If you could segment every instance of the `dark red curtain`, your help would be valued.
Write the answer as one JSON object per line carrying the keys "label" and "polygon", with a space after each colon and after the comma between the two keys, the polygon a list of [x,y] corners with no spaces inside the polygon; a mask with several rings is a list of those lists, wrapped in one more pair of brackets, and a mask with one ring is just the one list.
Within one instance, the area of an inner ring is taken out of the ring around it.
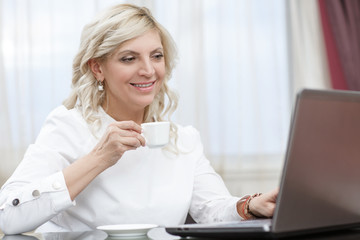
{"label": "dark red curtain", "polygon": [[318,0],[325,41],[329,67],[333,88],[338,89],[347,89],[360,91],[360,0]]}

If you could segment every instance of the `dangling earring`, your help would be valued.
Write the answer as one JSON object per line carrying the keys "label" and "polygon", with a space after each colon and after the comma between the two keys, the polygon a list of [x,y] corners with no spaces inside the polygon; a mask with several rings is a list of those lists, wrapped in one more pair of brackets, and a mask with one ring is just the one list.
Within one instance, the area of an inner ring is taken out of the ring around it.
{"label": "dangling earring", "polygon": [[102,81],[98,80],[98,91],[101,91],[99,92],[104,91],[104,87]]}

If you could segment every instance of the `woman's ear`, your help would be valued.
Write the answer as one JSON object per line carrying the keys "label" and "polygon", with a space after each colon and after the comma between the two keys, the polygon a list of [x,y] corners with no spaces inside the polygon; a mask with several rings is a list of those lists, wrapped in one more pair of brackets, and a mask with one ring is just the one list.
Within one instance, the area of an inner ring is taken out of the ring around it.
{"label": "woman's ear", "polygon": [[88,62],[88,64],[93,74],[97,81],[101,81],[101,83],[104,79],[104,76],[101,65],[100,64],[98,60],[96,59],[90,59]]}

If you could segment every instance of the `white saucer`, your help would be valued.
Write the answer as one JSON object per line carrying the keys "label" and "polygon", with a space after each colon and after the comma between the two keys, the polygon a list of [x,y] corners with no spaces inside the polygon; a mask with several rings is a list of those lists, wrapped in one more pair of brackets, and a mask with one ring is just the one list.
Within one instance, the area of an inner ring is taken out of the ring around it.
{"label": "white saucer", "polygon": [[110,225],[98,226],[97,229],[105,232],[111,237],[136,237],[146,235],[149,230],[158,226],[154,224],[118,224],[116,225]]}

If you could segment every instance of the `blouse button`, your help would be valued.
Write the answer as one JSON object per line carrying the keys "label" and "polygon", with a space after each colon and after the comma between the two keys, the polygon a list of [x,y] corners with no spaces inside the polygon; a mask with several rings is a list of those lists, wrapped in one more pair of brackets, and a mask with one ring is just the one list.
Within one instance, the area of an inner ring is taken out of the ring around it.
{"label": "blouse button", "polygon": [[55,181],[55,183],[54,181],[52,185],[53,189],[57,190],[61,189],[62,186],[60,185],[62,184],[57,181]]}
{"label": "blouse button", "polygon": [[19,198],[18,200],[17,198],[12,201],[13,206],[16,206],[20,203]]}
{"label": "blouse button", "polygon": [[35,197],[39,197],[40,195],[40,191],[39,190],[35,190],[32,192],[32,196]]}

